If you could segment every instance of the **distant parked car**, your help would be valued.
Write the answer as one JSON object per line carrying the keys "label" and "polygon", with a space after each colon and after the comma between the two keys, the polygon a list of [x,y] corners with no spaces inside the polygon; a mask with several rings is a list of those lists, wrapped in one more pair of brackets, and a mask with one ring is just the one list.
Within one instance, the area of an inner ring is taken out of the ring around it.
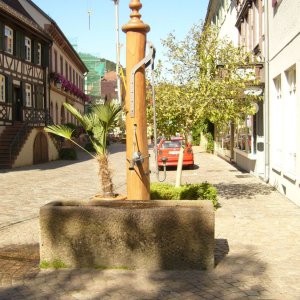
{"label": "distant parked car", "polygon": [[194,156],[191,144],[187,143],[185,143],[184,139],[181,137],[173,137],[175,138],[167,139],[164,138],[160,140],[160,141],[157,148],[158,152],[157,163],[158,161],[158,165],[161,169],[164,165],[164,160],[167,167],[168,166],[176,166],[178,165],[178,161],[180,149],[183,145],[184,149],[183,156],[183,166],[187,166],[191,168],[194,166]]}

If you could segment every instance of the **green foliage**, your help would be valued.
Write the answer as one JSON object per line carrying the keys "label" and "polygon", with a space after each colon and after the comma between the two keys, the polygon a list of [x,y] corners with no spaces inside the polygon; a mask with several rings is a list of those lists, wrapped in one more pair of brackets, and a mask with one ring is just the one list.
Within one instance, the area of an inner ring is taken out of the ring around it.
{"label": "green foliage", "polygon": [[[84,132],[87,133],[90,142],[98,155],[106,154],[107,150],[107,135],[110,129],[112,129],[114,126],[122,109],[121,106],[113,104],[112,102],[101,105],[96,105],[92,106],[90,113],[82,115],[79,111],[70,104],[66,103],[63,104],[66,109],[76,118],[81,125]],[[83,148],[73,140],[75,130],[65,125],[53,125],[45,127],[45,131],[47,132],[58,135],[65,138],[69,140],[81,148]],[[90,153],[91,157],[93,155]]]}
{"label": "green foliage", "polygon": [[63,160],[76,160],[77,158],[77,154],[74,148],[62,148],[61,150],[60,148],[59,154],[59,158]]}
{"label": "green foliage", "polygon": [[92,106],[91,112],[83,115],[75,108],[71,105],[67,103],[63,104],[66,109],[75,117],[82,127],[82,132],[86,133],[90,143],[96,153],[96,156],[83,147],[74,140],[74,130],[64,125],[54,125],[45,127],[45,131],[65,138],[73,143],[83,150],[90,154],[94,158],[98,160],[99,166],[99,177],[100,177],[103,195],[112,196],[116,194],[113,191],[113,186],[111,174],[108,166],[107,151],[108,144],[107,137],[109,130],[113,128],[122,109],[121,107],[110,102],[105,104]]}
{"label": "green foliage", "polygon": [[178,187],[168,184],[156,183],[152,183],[150,187],[150,195],[151,199],[156,200],[211,200],[215,208],[219,207],[218,206],[217,193],[217,189],[207,182],[205,182],[198,184],[188,184]]}
{"label": "green foliage", "polygon": [[62,261],[58,259],[54,260],[53,262],[43,261],[40,262],[40,268],[45,269],[50,268],[59,269],[63,268],[67,268],[67,265]]}
{"label": "green foliage", "polygon": [[211,152],[210,153],[214,151],[214,142],[213,135],[209,132],[207,132],[204,134],[207,139],[207,152]]}
{"label": "green foliage", "polygon": [[[227,124],[230,120],[239,118],[254,111],[252,103],[261,100],[260,97],[244,95],[243,91],[249,84],[254,85],[258,83],[254,78],[254,67],[250,63],[254,62],[252,54],[246,53],[243,48],[235,47],[231,41],[219,38],[219,29],[214,27],[193,26],[183,41],[177,41],[175,35],[171,34],[162,42],[167,52],[168,61],[164,66],[159,62],[156,72],[155,90],[156,94],[156,117],[159,134],[173,135],[177,132],[186,133],[191,131],[195,124],[202,123],[203,119],[208,119],[215,124]],[[152,113],[148,108],[149,121]],[[151,99],[150,92],[147,99]]]}

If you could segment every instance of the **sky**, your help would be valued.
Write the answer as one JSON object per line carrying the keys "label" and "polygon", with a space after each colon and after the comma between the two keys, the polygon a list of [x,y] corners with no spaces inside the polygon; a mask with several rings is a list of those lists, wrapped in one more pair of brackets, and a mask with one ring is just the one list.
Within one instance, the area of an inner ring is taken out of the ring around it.
{"label": "sky", "polygon": [[[68,39],[72,45],[77,45],[77,51],[87,53],[116,62],[116,25],[114,1],[110,0],[36,0],[32,1],[55,21]],[[183,40],[187,33],[193,24],[198,24],[205,19],[206,12],[209,0],[140,0],[143,6],[140,11],[143,22],[149,25],[151,29],[147,36],[147,40],[152,42],[156,49],[157,58],[162,59],[165,52],[161,44],[161,39],[165,39],[169,33],[175,33],[178,40]],[[120,32],[119,32],[121,48],[120,55],[121,64],[125,66],[126,37],[120,28],[130,20],[130,11],[129,6],[130,0],[119,0],[119,16]],[[89,20],[89,10],[90,12],[90,23]]]}

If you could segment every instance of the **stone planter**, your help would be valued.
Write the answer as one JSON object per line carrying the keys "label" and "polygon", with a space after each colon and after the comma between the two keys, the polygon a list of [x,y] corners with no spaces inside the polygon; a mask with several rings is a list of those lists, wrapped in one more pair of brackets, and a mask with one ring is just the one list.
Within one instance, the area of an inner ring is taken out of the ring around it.
{"label": "stone planter", "polygon": [[210,201],[196,200],[173,200],[163,201],[159,200],[145,201],[113,200],[109,201],[73,202],[52,202],[40,208],[40,261],[50,264],[57,260],[64,265],[72,268],[83,267],[95,268],[99,267],[114,268],[156,270],[181,269],[212,269],[214,265],[214,210]]}

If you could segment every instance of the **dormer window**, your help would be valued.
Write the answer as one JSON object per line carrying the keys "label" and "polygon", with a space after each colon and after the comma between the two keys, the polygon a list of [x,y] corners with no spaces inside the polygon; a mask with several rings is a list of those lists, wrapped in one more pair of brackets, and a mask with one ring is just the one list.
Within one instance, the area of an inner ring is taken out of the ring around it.
{"label": "dormer window", "polygon": [[29,62],[31,62],[31,39],[27,37],[25,37],[25,60]]}

